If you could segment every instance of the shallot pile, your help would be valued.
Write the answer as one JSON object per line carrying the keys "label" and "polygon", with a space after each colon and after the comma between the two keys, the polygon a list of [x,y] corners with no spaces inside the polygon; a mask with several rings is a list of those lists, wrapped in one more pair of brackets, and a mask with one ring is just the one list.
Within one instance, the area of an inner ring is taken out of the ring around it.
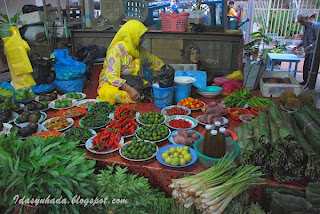
{"label": "shallot pile", "polygon": [[176,144],[187,145],[193,145],[200,137],[201,136],[193,131],[188,131],[181,129],[180,128],[177,135],[173,135],[173,139]]}

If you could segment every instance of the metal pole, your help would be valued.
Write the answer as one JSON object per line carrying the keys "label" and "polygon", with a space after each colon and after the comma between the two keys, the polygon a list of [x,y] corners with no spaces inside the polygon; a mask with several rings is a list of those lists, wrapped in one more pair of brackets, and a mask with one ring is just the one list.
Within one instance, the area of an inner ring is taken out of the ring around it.
{"label": "metal pole", "polygon": [[248,14],[249,22],[245,24],[247,25],[246,28],[244,44],[248,44],[250,41],[251,40],[250,35],[252,32],[253,23],[254,13],[254,0],[248,0]]}
{"label": "metal pole", "polygon": [[314,90],[316,82],[319,69],[320,55],[320,29],[318,32],[316,43],[314,48],[314,52],[312,62],[311,67],[309,72],[311,72],[309,75],[309,88]]}
{"label": "metal pole", "polygon": [[271,7],[272,0],[269,0],[268,9],[267,19],[266,24],[265,32],[264,33],[266,34],[268,32],[269,24],[270,17]]}

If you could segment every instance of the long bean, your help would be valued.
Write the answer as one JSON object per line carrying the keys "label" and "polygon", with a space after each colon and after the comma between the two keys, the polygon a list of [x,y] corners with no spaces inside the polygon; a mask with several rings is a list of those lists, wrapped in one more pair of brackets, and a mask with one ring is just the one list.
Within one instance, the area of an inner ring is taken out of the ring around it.
{"label": "long bean", "polygon": [[98,127],[102,126],[107,125],[110,123],[110,117],[109,119],[108,115],[90,114],[89,115],[83,118],[82,121],[82,125],[88,128],[94,127]]}
{"label": "long bean", "polygon": [[115,111],[116,108],[117,107],[107,102],[98,102],[100,103],[96,103],[90,107],[89,111],[92,113],[95,113],[100,115],[107,114],[111,113],[111,112]]}

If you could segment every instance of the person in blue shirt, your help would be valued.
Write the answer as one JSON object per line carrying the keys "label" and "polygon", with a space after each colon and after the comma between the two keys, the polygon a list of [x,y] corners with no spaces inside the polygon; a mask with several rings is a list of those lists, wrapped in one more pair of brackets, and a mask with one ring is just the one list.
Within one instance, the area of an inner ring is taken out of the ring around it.
{"label": "person in blue shirt", "polygon": [[305,52],[305,59],[303,67],[303,82],[299,83],[304,86],[307,82],[312,61],[315,44],[317,37],[319,29],[319,25],[316,23],[309,20],[309,16],[307,14],[303,13],[299,13],[297,17],[298,22],[303,26],[304,26],[304,32],[302,40],[292,51],[295,52],[299,47],[303,47]]}
{"label": "person in blue shirt", "polygon": [[170,7],[177,13],[179,13],[178,10],[180,8],[177,2],[177,0],[173,0],[173,5]]}

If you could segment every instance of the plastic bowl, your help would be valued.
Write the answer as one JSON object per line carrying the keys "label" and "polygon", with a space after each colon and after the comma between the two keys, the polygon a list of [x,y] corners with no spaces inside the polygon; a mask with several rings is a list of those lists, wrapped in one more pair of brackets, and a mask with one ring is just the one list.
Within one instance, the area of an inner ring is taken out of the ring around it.
{"label": "plastic bowl", "polygon": [[251,112],[256,115],[259,115],[261,110],[262,111],[268,112],[268,108],[264,106],[254,106],[256,107],[251,107]]}
{"label": "plastic bowl", "polygon": [[210,92],[222,92],[222,88],[217,86],[207,86],[207,90],[205,91]]}
{"label": "plastic bowl", "polygon": [[[230,108],[228,111],[230,115],[233,120],[240,121],[240,118],[238,118],[242,115],[247,114],[251,114],[251,111],[247,109],[239,107],[232,107],[234,108]],[[238,114],[234,113],[232,113],[236,111],[242,111],[242,114]]]}
{"label": "plastic bowl", "polygon": [[[220,158],[212,158],[207,156],[203,154],[203,140],[199,141],[197,141],[194,146],[194,149],[199,158],[200,162],[209,167],[211,167],[215,165],[219,162]],[[226,138],[226,157],[230,159],[234,160],[239,156],[240,152],[240,148],[237,142],[236,142],[230,138]]]}

